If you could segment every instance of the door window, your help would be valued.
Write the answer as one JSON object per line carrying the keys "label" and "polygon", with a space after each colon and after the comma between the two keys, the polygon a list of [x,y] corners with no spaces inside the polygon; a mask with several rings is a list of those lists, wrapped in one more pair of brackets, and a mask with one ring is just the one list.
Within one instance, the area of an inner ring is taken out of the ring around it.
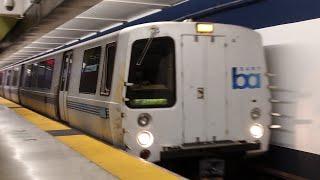
{"label": "door window", "polygon": [[108,96],[110,95],[112,82],[114,67],[116,51],[116,43],[111,43],[106,46],[106,52],[105,59],[103,67],[103,74],[101,83],[101,87],[100,94],[103,95]]}
{"label": "door window", "polygon": [[[72,51],[69,51],[64,53],[63,58],[62,69],[61,74],[60,87],[60,91],[64,91],[64,90],[68,91],[69,87],[70,76],[71,70],[72,61],[73,53]],[[65,85],[66,87],[66,88],[64,87]]]}

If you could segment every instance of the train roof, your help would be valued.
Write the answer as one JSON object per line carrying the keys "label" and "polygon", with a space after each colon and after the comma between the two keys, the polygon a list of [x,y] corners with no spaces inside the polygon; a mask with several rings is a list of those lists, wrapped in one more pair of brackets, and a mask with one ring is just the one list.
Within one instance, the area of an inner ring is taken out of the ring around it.
{"label": "train roof", "polygon": [[[133,31],[150,27],[154,26],[163,27],[168,27],[174,25],[178,27],[179,31],[180,34],[182,30],[183,31],[193,31],[194,29],[190,30],[190,29],[183,28],[179,29],[181,27],[181,26],[192,25],[199,23],[200,22],[183,22],[167,21],[164,21],[160,22],[154,22],[141,24],[128,27],[108,34],[102,35],[93,39],[88,40],[59,50],[51,52],[46,53],[48,54],[41,55],[37,57],[31,58],[13,65],[10,65],[1,69],[2,70],[10,69],[20,65],[39,60],[48,57],[79,47],[94,43],[106,38],[114,36],[117,36],[121,34],[125,34],[130,32]],[[241,29],[252,30],[245,27],[238,26],[234,25],[221,24],[217,23],[212,23],[216,26],[232,27],[234,29]]]}

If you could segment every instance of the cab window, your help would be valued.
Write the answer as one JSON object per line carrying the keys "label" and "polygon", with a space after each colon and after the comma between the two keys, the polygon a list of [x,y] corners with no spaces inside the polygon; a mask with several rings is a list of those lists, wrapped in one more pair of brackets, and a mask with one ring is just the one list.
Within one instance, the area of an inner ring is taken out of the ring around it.
{"label": "cab window", "polygon": [[138,40],[133,43],[131,57],[126,97],[127,98],[126,105],[132,108],[151,108],[170,107],[174,105],[176,100],[175,77],[175,48],[173,39],[169,37],[158,37],[160,38]]}

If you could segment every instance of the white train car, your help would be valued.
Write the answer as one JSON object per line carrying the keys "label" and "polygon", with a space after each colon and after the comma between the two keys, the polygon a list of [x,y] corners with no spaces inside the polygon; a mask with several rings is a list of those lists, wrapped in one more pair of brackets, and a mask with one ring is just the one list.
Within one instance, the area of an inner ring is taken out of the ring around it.
{"label": "white train car", "polygon": [[267,71],[261,39],[258,33],[246,28],[229,25],[191,22],[159,22],[130,27],[114,33],[97,38],[39,58],[33,59],[16,67],[23,66],[23,70],[19,95],[22,104],[55,118],[66,122],[73,126],[123,149],[133,154],[154,162],[159,161],[164,158],[180,157],[235,152],[263,152],[268,149],[271,106],[269,102],[270,96],[268,89],[268,81],[265,75]]}

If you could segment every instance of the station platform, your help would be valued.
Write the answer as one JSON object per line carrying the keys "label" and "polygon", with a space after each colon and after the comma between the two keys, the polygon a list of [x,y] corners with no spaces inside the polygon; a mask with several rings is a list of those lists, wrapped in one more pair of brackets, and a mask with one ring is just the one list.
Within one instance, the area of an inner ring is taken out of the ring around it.
{"label": "station platform", "polygon": [[7,180],[30,180],[48,180],[66,179],[70,180],[103,179],[137,179],[141,180],[146,179],[162,179],[171,180],[184,178],[154,164],[137,157],[130,155],[123,151],[115,148],[58,122],[41,115],[8,100],[0,98],[0,179]]}

